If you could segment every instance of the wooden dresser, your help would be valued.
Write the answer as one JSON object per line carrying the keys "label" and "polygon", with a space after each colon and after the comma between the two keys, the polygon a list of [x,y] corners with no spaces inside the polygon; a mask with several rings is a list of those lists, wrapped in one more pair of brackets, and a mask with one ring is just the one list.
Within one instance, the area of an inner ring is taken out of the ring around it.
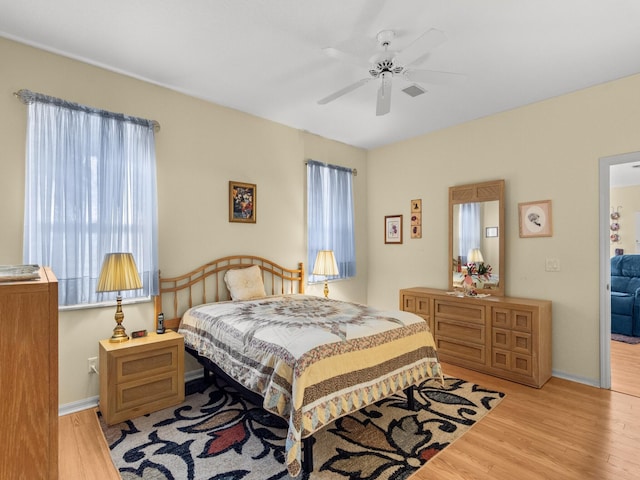
{"label": "wooden dresser", "polygon": [[442,361],[535,387],[541,387],[551,376],[552,356],[551,301],[505,297],[457,297],[442,290],[419,287],[400,290],[400,309],[418,314],[427,321],[435,339],[439,357]]}
{"label": "wooden dresser", "polygon": [[50,268],[39,268],[40,279],[16,282],[0,282],[0,479],[58,479],[58,282]]}

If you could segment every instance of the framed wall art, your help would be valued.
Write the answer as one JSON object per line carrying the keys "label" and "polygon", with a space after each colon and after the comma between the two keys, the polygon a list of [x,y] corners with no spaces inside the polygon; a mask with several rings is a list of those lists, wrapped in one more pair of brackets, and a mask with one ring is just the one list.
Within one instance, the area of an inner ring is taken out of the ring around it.
{"label": "framed wall art", "polygon": [[522,203],[518,203],[519,219],[519,235],[521,238],[534,237],[548,237],[552,236],[552,219],[551,200],[538,201]]}
{"label": "framed wall art", "polygon": [[402,223],[403,215],[390,215],[385,217],[385,244],[402,244],[403,240],[402,233]]}
{"label": "framed wall art", "polygon": [[410,238],[414,239],[422,237],[422,231],[421,227],[422,223],[422,199],[415,199],[411,201],[411,217],[410,215],[411,225]]}
{"label": "framed wall art", "polygon": [[230,181],[229,184],[229,222],[256,223],[257,189],[255,184]]}
{"label": "framed wall art", "polygon": [[495,227],[486,227],[485,230],[485,237],[487,238],[498,237],[498,228],[497,226]]}

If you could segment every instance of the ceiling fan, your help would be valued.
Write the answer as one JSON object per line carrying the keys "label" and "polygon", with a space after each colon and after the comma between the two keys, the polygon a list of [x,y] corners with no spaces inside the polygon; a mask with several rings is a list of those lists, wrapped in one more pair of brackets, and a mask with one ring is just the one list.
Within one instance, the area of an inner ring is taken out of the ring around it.
{"label": "ceiling fan", "polygon": [[447,39],[444,33],[436,29],[431,29],[425,32],[406,48],[401,51],[390,50],[391,41],[395,38],[395,32],[391,30],[384,30],[378,33],[376,37],[379,47],[383,50],[366,61],[351,54],[332,47],[323,49],[324,53],[330,57],[367,69],[370,75],[321,99],[316,103],[323,105],[357,89],[374,79],[380,79],[380,84],[377,95],[376,116],[384,115],[390,112],[392,79],[396,76],[410,82],[437,84],[447,83],[463,77],[465,75],[447,72],[411,68],[419,64],[429,56],[431,50],[441,44]]}

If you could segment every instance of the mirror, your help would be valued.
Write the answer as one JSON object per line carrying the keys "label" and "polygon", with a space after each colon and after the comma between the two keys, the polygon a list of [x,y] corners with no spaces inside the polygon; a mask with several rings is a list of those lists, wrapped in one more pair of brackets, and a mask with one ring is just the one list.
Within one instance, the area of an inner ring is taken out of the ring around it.
{"label": "mirror", "polygon": [[451,261],[451,268],[448,281],[450,290],[462,290],[465,276],[469,272],[477,293],[485,293],[503,297],[505,284],[504,267],[504,180],[449,187],[449,257]]}

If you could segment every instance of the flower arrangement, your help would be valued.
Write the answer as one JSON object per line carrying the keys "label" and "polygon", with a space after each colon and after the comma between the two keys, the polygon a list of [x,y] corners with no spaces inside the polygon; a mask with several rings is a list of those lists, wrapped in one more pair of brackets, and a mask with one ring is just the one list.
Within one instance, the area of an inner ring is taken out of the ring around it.
{"label": "flower arrangement", "polygon": [[492,268],[490,265],[479,262],[477,263],[472,262],[467,264],[465,276],[463,280],[463,284],[467,296],[476,296],[477,294],[474,278],[480,279],[487,282],[491,276]]}
{"label": "flower arrangement", "polygon": [[467,263],[467,273],[466,275],[479,277],[477,278],[487,281],[490,279],[492,271],[492,267],[488,264],[483,263],[479,262],[480,263]]}

